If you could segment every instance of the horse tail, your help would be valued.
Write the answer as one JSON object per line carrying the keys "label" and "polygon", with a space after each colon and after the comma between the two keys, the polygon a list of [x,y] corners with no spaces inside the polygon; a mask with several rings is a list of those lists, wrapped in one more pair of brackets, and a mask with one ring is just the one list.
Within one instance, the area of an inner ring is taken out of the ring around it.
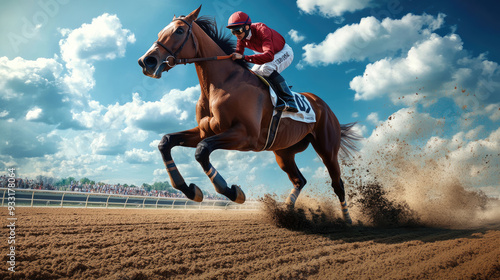
{"label": "horse tail", "polygon": [[357,148],[356,142],[362,139],[362,137],[352,128],[358,123],[356,122],[352,122],[354,123],[342,124],[340,125],[341,129],[341,144],[340,146],[342,155],[348,157],[346,158],[350,158],[353,156],[353,152],[357,152],[358,150],[358,146]]}

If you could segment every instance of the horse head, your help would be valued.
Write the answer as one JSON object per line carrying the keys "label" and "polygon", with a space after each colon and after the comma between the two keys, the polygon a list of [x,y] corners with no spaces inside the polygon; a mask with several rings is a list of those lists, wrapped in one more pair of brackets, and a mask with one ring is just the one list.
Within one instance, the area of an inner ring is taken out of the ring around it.
{"label": "horse head", "polygon": [[161,78],[162,72],[170,70],[175,66],[178,59],[195,57],[197,53],[197,40],[193,33],[193,23],[197,18],[201,9],[201,6],[189,14],[188,16],[174,17],[170,23],[158,33],[158,39],[151,47],[138,61],[139,64],[142,68],[145,75],[155,78]]}

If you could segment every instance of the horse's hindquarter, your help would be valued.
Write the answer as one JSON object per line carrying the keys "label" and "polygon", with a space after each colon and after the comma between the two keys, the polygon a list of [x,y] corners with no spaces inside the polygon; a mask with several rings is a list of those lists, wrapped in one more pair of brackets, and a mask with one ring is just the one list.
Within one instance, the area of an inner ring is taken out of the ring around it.
{"label": "horse's hindquarter", "polygon": [[[313,138],[316,138],[318,133],[326,132],[327,127],[332,128],[338,127],[338,132],[340,133],[340,129],[338,121],[336,117],[327,104],[322,99],[311,93],[303,92],[302,95],[306,96],[312,107],[316,115],[316,123],[307,123],[293,120],[289,118],[282,118],[278,130],[274,144],[271,148],[273,150],[279,150],[287,148],[294,145],[304,139],[307,135],[311,134]],[[334,137],[340,139],[340,134],[336,136],[332,135]],[[336,131],[337,129],[332,129]]]}

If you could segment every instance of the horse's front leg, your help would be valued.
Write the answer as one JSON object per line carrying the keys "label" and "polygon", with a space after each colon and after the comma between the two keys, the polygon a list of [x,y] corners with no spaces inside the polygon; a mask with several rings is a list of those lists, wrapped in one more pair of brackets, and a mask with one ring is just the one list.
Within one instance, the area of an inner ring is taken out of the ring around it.
{"label": "horse's front leg", "polygon": [[233,185],[229,187],[224,179],[221,175],[210,162],[209,157],[212,152],[217,149],[234,150],[249,150],[253,139],[246,132],[245,128],[241,125],[237,125],[224,132],[207,138],[201,141],[197,146],[195,157],[196,159],[201,165],[204,171],[210,179],[218,193],[222,194],[229,198],[230,200],[240,204],[245,202],[245,195],[239,186]]}
{"label": "horse's front leg", "polygon": [[184,193],[186,197],[197,202],[201,202],[203,199],[203,194],[197,186],[193,184],[187,186],[182,176],[178,170],[171,156],[171,149],[176,146],[196,147],[201,140],[200,135],[200,131],[198,127],[186,131],[169,134],[163,136],[158,146],[171,181],[173,187],[178,190]]}

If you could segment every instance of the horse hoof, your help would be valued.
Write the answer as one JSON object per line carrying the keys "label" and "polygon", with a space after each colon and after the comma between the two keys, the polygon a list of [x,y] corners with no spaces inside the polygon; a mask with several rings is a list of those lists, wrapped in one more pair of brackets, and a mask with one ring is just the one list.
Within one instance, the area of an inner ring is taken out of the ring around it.
{"label": "horse hoof", "polygon": [[246,198],[246,197],[244,193],[239,186],[234,185],[231,187],[235,190],[236,194],[236,199],[234,201],[235,203],[242,204],[245,202]]}
{"label": "horse hoof", "polygon": [[194,198],[192,200],[196,202],[202,202],[203,200],[203,194],[199,187],[194,184],[190,184],[190,188],[194,188]]}
{"label": "horse hoof", "polygon": [[293,211],[295,208],[294,204],[288,203],[284,203],[283,205],[286,210],[289,211]]}
{"label": "horse hoof", "polygon": [[350,216],[344,216],[344,222],[347,224],[345,225],[352,226],[352,218],[351,220]]}

